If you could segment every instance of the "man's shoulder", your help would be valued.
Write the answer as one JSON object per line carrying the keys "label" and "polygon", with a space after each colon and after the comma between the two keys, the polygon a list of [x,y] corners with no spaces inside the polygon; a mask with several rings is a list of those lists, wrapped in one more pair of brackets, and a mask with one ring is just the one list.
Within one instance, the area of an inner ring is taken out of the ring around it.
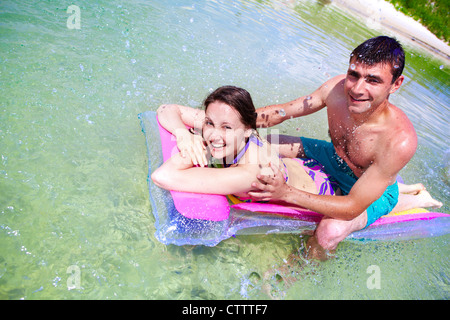
{"label": "man's shoulder", "polygon": [[323,89],[328,89],[328,91],[339,89],[337,90],[343,90],[343,86],[345,81],[346,76],[345,74],[341,74],[331,78],[324,83],[321,87]]}
{"label": "man's shoulder", "polygon": [[416,151],[418,142],[417,134],[412,123],[406,115],[402,110],[392,105],[391,107],[393,112],[391,116],[391,122],[389,127],[386,132],[388,132],[386,141],[387,143],[387,148],[395,153],[397,157],[402,158],[406,161],[410,160]]}
{"label": "man's shoulder", "polygon": [[392,127],[396,129],[398,131],[403,132],[405,133],[405,137],[413,136],[417,138],[416,132],[412,123],[404,111],[392,104],[390,104],[391,116]]}
{"label": "man's shoulder", "polygon": [[334,105],[333,101],[340,100],[343,96],[344,98],[344,84],[346,75],[344,73],[343,75],[339,75],[332,78],[326,81],[321,87],[322,95],[327,104],[328,107]]}

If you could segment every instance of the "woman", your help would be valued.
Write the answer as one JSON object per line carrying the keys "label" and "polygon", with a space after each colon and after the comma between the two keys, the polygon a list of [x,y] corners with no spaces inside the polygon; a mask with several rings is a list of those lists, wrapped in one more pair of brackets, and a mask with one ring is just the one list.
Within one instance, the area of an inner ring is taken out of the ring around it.
{"label": "woman", "polygon": [[[178,105],[162,105],[157,111],[158,119],[163,127],[176,136],[177,145],[181,152],[174,155],[159,168],[153,172],[151,177],[155,184],[165,189],[188,192],[218,194],[226,195],[231,194],[242,198],[252,189],[251,185],[258,173],[273,175],[271,164],[280,169],[289,185],[317,194],[318,190],[312,178],[308,175],[299,159],[281,159],[268,142],[261,138],[256,131],[256,119],[257,115],[250,95],[246,90],[232,86],[225,86],[219,88],[209,95],[204,102],[205,111]],[[202,133],[193,135],[186,127],[194,127],[194,132]]]}
{"label": "woman", "polygon": [[[162,105],[157,112],[159,121],[164,128],[175,135],[180,152],[175,154],[159,168],[154,171],[151,177],[154,183],[164,189],[188,192],[228,195],[232,194],[243,199],[252,189],[251,185],[255,180],[257,174],[274,175],[271,165],[280,170],[289,185],[316,194],[334,194],[339,192],[331,178],[324,174],[312,173],[309,169],[310,165],[303,163],[301,159],[280,158],[270,144],[259,136],[256,129],[256,111],[250,95],[245,89],[232,86],[225,86],[217,89],[208,96],[204,103],[205,111],[179,105]],[[420,207],[440,207],[441,203],[433,199],[421,184],[408,186],[399,183],[400,192],[408,194],[400,194],[398,205],[394,208],[394,212]],[[193,128],[192,132],[186,126]]]}

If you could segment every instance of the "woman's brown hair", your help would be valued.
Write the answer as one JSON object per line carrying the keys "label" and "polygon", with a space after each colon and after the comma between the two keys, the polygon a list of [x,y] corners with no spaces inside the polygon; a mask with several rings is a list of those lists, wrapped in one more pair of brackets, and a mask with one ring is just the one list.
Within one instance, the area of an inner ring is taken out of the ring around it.
{"label": "woman's brown hair", "polygon": [[223,86],[218,88],[210,94],[207,97],[204,102],[205,111],[211,103],[218,101],[222,102],[232,107],[239,113],[241,121],[245,126],[256,130],[256,123],[257,115],[250,93],[244,89],[238,87],[232,86]]}

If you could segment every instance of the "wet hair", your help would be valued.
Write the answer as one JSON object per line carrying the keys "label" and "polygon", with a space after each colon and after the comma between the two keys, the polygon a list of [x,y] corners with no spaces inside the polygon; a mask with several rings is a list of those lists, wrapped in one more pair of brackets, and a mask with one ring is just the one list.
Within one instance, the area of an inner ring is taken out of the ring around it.
{"label": "wet hair", "polygon": [[205,110],[206,111],[209,105],[214,102],[219,101],[224,103],[232,107],[239,113],[241,122],[246,126],[256,130],[256,123],[257,115],[251,96],[247,90],[238,87],[232,86],[223,86],[218,88],[210,94],[207,97],[204,102]]}
{"label": "wet hair", "polygon": [[364,63],[370,66],[380,63],[391,65],[391,71],[393,76],[392,83],[393,83],[399,78],[403,71],[405,60],[405,53],[400,43],[396,39],[385,36],[379,36],[367,40],[354,49],[350,57],[350,63],[354,57],[356,62]]}

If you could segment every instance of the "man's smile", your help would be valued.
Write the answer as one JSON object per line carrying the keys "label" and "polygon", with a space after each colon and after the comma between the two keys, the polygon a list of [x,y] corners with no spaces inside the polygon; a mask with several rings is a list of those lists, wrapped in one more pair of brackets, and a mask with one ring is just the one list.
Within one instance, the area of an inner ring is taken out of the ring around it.
{"label": "man's smile", "polygon": [[350,93],[349,96],[352,102],[367,102],[370,100],[368,99],[360,99],[362,98],[358,99],[354,98]]}

